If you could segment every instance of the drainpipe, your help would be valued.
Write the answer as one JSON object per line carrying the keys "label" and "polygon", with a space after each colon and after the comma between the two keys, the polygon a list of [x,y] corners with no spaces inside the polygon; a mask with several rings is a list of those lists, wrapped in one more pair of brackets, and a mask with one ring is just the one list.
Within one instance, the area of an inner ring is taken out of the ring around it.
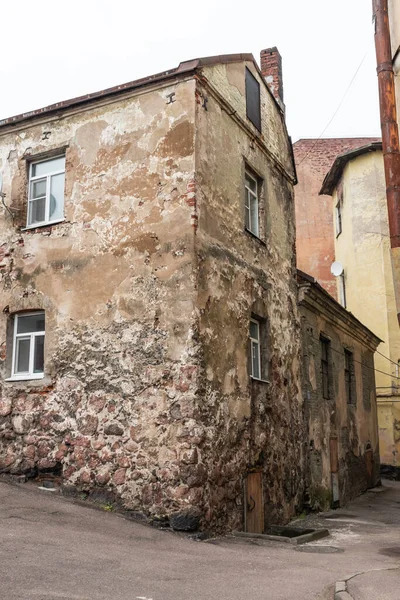
{"label": "drainpipe", "polygon": [[375,41],[379,94],[383,153],[386,184],[386,190],[391,248],[391,259],[398,320],[400,326],[400,153],[395,91],[394,74],[393,69],[388,11],[388,0],[373,0],[373,17],[375,24]]}

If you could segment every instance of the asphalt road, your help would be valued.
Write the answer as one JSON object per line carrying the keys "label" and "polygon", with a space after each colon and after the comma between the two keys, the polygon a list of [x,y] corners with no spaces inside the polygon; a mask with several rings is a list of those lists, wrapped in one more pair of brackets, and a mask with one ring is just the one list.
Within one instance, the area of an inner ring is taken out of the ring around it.
{"label": "asphalt road", "polygon": [[[349,507],[336,511],[334,519],[322,520],[311,517],[309,523],[331,527],[332,536],[297,550],[292,546],[273,542],[250,541],[229,537],[203,542],[195,541],[168,531],[162,531],[126,520],[117,514],[78,505],[56,494],[40,490],[33,484],[11,485],[0,481],[0,600],[277,600],[331,600],[335,581],[363,572],[391,570],[389,587],[393,589],[394,581],[400,582],[399,568],[400,562],[400,483],[392,484],[382,493],[368,493]],[[373,596],[370,600],[378,600],[381,596]],[[308,520],[300,523],[308,527]]]}

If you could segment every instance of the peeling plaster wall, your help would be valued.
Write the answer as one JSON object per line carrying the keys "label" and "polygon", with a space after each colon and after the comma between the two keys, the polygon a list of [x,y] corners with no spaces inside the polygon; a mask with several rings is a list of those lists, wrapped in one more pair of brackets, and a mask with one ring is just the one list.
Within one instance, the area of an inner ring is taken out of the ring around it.
{"label": "peeling plaster wall", "polygon": [[[200,317],[200,341],[205,369],[203,414],[202,419],[207,431],[202,452],[207,474],[207,487],[210,491],[209,515],[212,522],[223,514],[232,527],[241,528],[243,524],[243,482],[251,468],[262,468],[264,484],[264,514],[266,523],[287,522],[302,502],[304,467],[302,449],[303,426],[301,393],[299,381],[299,325],[297,308],[295,275],[293,186],[266,154],[235,121],[231,111],[223,109],[208,87],[198,86],[199,98],[207,97],[207,111],[199,100],[197,107],[196,167],[197,201],[199,225],[196,237],[198,264],[198,306]],[[207,70],[207,77],[235,107],[240,116],[245,115],[244,64],[234,64]],[[261,191],[261,241],[244,230],[244,175],[246,162],[263,181]],[[264,355],[268,382],[250,380],[248,368],[249,321],[253,313],[265,322],[266,348]],[[268,94],[263,97],[262,112],[263,132],[271,148],[279,148],[281,165],[291,163],[288,147],[283,151],[285,140],[276,105]]]}
{"label": "peeling plaster wall", "polygon": [[[330,438],[336,439],[338,447],[340,504],[342,505],[379,482],[379,452],[375,382],[373,366],[374,351],[370,341],[359,337],[356,324],[351,331],[344,326],[337,313],[332,319],[329,310],[324,309],[324,299],[320,300],[317,307],[307,296],[308,292],[305,287],[300,293],[300,309],[302,325],[303,355],[303,388],[308,445],[307,456],[308,492],[311,506],[319,510],[326,510],[331,506],[332,496]],[[329,355],[330,369],[329,399],[323,398],[322,387],[320,334],[330,340],[330,351]],[[356,399],[352,405],[347,403],[344,372],[345,366],[344,348],[353,352],[354,368],[352,389]],[[373,465],[371,477],[367,473],[366,444],[370,444],[373,452]]]}
{"label": "peeling plaster wall", "polygon": [[[61,463],[65,483],[89,489],[104,484],[115,490],[127,507],[153,514],[165,513],[188,503],[188,485],[182,481],[181,467],[193,461],[191,437],[196,435],[196,427],[190,427],[190,405],[196,388],[197,350],[193,327],[194,298],[192,205],[194,169],[194,80],[192,80],[67,115],[0,135],[0,172],[4,174],[6,203],[19,212],[15,224],[24,225],[27,190],[26,157],[66,147],[65,221],[55,226],[23,232],[12,226],[10,216],[3,210],[0,220],[1,257],[0,312],[1,368],[0,435],[0,471],[27,472],[50,469]],[[45,379],[31,382],[6,382],[11,347],[5,343],[8,314],[24,309],[46,309]],[[182,419],[177,406],[182,395],[186,402]],[[175,102],[167,105],[167,95],[175,91]]]}
{"label": "peeling plaster wall", "polygon": [[[25,472],[61,467],[64,483],[89,491],[98,487],[115,492],[126,507],[158,518],[189,508],[201,509],[203,529],[243,528],[243,481],[250,468],[263,468],[266,521],[286,522],[301,504],[303,488],[302,407],[299,374],[300,339],[296,297],[294,241],[293,172],[289,143],[282,115],[252,64],[247,64],[261,83],[263,136],[259,136],[245,116],[244,62],[205,68],[193,79],[138,95],[3,135],[0,139],[0,172],[4,172],[7,203],[19,211],[16,225],[25,223],[27,176],[25,154],[38,154],[66,146],[66,221],[60,225],[23,232],[12,226],[9,214],[0,219],[2,246],[0,306],[7,311],[1,315],[2,373],[0,412],[0,471]],[[8,313],[38,307],[46,310],[45,379],[35,382],[7,382],[10,346],[6,345]],[[249,318],[255,312],[266,323],[268,382],[250,381],[248,369]],[[244,232],[244,179],[245,159],[264,181],[260,201],[261,241]],[[167,104],[167,96],[174,92],[174,103]]]}

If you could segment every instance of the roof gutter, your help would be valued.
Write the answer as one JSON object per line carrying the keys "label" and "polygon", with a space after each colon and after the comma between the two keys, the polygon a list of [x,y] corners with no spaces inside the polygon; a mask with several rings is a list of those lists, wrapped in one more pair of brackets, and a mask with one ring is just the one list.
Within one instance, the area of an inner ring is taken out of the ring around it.
{"label": "roof gutter", "polygon": [[375,41],[379,94],[383,153],[385,173],[391,249],[392,268],[398,320],[400,326],[400,152],[395,90],[394,74],[392,60],[388,7],[388,0],[373,0],[373,17],[375,24]]}

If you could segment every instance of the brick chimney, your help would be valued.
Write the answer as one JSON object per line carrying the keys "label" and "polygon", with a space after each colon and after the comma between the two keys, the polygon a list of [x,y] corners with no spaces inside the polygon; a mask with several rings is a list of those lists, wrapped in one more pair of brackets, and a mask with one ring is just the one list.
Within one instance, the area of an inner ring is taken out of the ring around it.
{"label": "brick chimney", "polygon": [[261,50],[260,57],[261,71],[266,81],[274,96],[283,110],[284,110],[283,93],[282,66],[282,59],[280,54],[276,47]]}

